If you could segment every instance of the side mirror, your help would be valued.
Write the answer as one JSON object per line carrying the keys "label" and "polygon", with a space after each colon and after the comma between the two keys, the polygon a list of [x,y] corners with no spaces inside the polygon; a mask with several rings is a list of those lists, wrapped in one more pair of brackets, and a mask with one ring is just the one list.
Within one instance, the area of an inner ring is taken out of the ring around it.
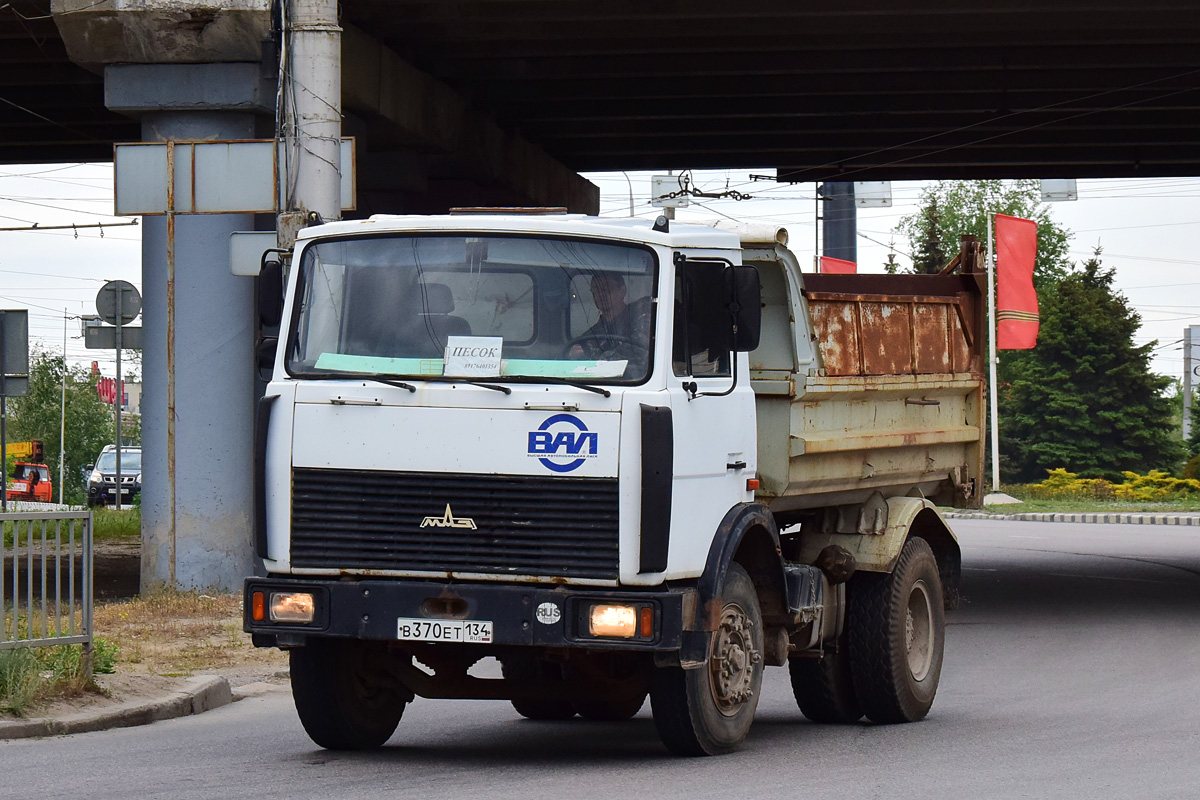
{"label": "side mirror", "polygon": [[761,328],[761,286],[759,274],[756,268],[749,266],[729,266],[724,271],[724,281],[729,310],[732,318],[731,345],[730,349],[736,352],[751,352],[759,346]]}
{"label": "side mirror", "polygon": [[86,472],[90,472],[94,470],[94,464],[87,464],[84,471]]}
{"label": "side mirror", "polygon": [[271,379],[269,374],[274,368],[278,341],[278,337],[268,336],[261,339],[256,346],[256,362],[260,376],[265,380]]}
{"label": "side mirror", "polygon": [[278,259],[266,260],[269,253],[265,253],[259,277],[258,292],[258,311],[261,324],[265,327],[274,327],[279,325],[281,320],[284,300],[283,295],[283,265]]}

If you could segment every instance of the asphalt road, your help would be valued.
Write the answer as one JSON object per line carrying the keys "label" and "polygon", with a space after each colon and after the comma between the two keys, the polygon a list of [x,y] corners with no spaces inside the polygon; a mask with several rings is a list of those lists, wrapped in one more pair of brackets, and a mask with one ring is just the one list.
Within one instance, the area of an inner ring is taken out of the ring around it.
{"label": "asphalt road", "polygon": [[747,798],[1194,798],[1200,796],[1200,530],[1192,528],[1051,524],[956,520],[964,551],[965,603],[951,616],[941,688],[928,720],[903,726],[821,726],[805,722],[792,702],[785,669],[769,669],[755,727],[741,752],[714,759],[675,759],[658,742],[647,705],[634,720],[622,723],[537,723],[520,719],[505,702],[416,701],[386,749],[372,754],[337,754],[316,749],[303,733],[286,692],[246,701],[207,714],[137,728],[43,740],[0,743],[0,797],[233,798],[419,797],[424,798]]}

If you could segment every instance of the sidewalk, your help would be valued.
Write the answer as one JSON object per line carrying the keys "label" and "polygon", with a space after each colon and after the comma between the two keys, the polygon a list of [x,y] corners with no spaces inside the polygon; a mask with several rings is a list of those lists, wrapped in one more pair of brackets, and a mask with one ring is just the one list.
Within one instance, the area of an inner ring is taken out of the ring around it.
{"label": "sidewalk", "polygon": [[1193,526],[1200,527],[1200,513],[1177,513],[1165,514],[1143,513],[1108,513],[1086,512],[1064,513],[1027,512],[1010,514],[994,513],[979,511],[947,511],[942,514],[946,519],[978,519],[1008,521],[1063,522],[1074,523],[1156,525]]}
{"label": "sidewalk", "polygon": [[146,696],[134,696],[119,702],[55,716],[47,716],[0,720],[0,740],[64,735],[143,725],[158,721],[203,713],[243,699],[290,690],[285,674],[277,673],[269,678],[231,687],[229,679],[218,675],[200,675],[179,679],[175,687],[167,689],[156,687]]}

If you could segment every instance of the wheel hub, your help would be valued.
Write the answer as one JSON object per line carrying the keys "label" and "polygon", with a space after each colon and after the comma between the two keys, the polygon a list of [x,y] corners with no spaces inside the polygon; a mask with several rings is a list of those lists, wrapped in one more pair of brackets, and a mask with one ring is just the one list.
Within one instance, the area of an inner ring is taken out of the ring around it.
{"label": "wheel hub", "polygon": [[932,666],[934,658],[934,626],[932,604],[930,593],[924,581],[917,581],[910,590],[905,616],[905,642],[908,666],[913,678],[918,681],[923,680]]}
{"label": "wheel hub", "polygon": [[710,683],[715,703],[723,715],[732,716],[753,696],[753,680],[756,665],[761,661],[761,653],[754,648],[752,627],[753,622],[738,605],[730,605],[725,608],[719,627],[714,633],[712,650],[709,661]]}

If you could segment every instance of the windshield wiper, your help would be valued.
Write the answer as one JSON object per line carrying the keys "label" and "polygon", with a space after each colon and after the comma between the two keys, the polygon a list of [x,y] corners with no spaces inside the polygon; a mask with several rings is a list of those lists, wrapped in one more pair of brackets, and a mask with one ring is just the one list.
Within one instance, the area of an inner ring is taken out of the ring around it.
{"label": "windshield wiper", "polygon": [[[416,387],[412,384],[397,380],[390,379],[367,373],[349,372],[306,374],[306,378],[321,380],[349,379],[356,380],[368,380],[404,389],[412,392],[416,392]],[[468,378],[428,375],[417,377],[419,381],[450,383],[461,383],[491,389],[509,395],[512,390],[507,387],[494,384],[481,382]]]}
{"label": "windshield wiper", "polygon": [[416,393],[416,388],[414,385],[401,381],[389,379],[366,373],[360,373],[347,372],[343,373],[333,373],[305,374],[306,378],[318,380],[334,380],[341,379],[364,380],[372,381],[407,390],[411,393]]}
{"label": "windshield wiper", "polygon": [[507,395],[511,394],[512,390],[508,387],[489,383],[480,382],[471,378],[444,376],[423,376],[419,379],[432,382],[455,383],[462,383],[494,390],[499,391]]}
{"label": "windshield wiper", "polygon": [[508,379],[516,382],[529,383],[535,383],[540,382],[560,384],[582,389],[595,393],[600,394],[607,398],[611,396],[611,392],[604,388],[596,386],[583,382],[557,376],[508,376]]}

